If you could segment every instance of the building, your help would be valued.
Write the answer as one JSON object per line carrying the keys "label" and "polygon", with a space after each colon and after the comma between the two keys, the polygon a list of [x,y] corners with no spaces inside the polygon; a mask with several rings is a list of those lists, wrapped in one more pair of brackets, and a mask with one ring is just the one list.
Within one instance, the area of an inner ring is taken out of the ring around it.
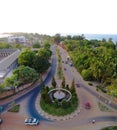
{"label": "building", "polygon": [[26,43],[26,38],[23,36],[8,36],[8,43]]}
{"label": "building", "polygon": [[1,83],[7,74],[12,70],[17,67],[18,63],[18,57],[20,53],[20,50],[12,49],[0,49],[0,83]]}

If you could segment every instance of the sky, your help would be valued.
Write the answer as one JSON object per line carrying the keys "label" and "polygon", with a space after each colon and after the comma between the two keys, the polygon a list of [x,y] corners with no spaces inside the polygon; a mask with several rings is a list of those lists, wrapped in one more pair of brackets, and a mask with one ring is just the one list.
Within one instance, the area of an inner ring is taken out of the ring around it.
{"label": "sky", "polygon": [[46,34],[53,35],[57,33],[64,34],[79,34],[77,33],[83,34],[87,33],[100,34],[117,34],[117,0],[0,0],[0,33],[9,32],[24,32],[33,33]]}

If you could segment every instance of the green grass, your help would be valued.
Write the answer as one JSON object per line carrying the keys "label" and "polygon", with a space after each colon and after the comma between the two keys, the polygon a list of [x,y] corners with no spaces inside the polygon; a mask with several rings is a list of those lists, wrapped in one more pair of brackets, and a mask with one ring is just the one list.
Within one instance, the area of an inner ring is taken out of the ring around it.
{"label": "green grass", "polygon": [[59,50],[57,50],[57,55],[58,63],[57,74],[59,79],[62,79],[63,75],[61,63],[61,56]]}
{"label": "green grass", "polygon": [[100,130],[117,130],[117,126],[111,126],[107,127]]}
{"label": "green grass", "polygon": [[78,106],[78,101],[76,98],[74,101],[70,101],[72,102],[68,105],[66,106],[68,107],[62,107],[62,105],[57,105],[56,107],[55,103],[45,103],[45,102],[41,97],[40,105],[43,110],[48,113],[55,116],[62,116],[70,114],[76,110]]}
{"label": "green grass", "polygon": [[98,105],[101,111],[106,111],[104,112],[109,111],[110,111],[110,109],[101,103],[98,103]]}
{"label": "green grass", "polygon": [[8,110],[10,112],[19,112],[20,106],[21,105],[17,105]]}

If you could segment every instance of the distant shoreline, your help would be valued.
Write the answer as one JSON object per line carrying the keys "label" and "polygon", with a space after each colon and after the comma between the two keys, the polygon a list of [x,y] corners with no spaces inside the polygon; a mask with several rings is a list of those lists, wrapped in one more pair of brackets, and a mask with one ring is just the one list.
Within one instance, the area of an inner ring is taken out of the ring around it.
{"label": "distant shoreline", "polygon": [[[87,39],[87,40],[102,40],[104,38],[107,42],[109,38],[112,38],[112,40],[115,43],[117,42],[117,34],[83,34],[86,40]],[[12,33],[0,33],[0,38],[8,37],[8,36],[12,36],[13,34]],[[76,35],[83,35],[79,33],[69,33],[69,34],[66,33],[60,34],[61,36],[67,36],[67,35],[76,36]],[[14,34],[16,34],[14,33]],[[21,33],[21,32],[20,32]],[[23,33],[23,32],[22,33]],[[44,35],[44,34],[43,34]],[[50,36],[51,36],[51,35]],[[54,36],[54,35],[53,36]]]}

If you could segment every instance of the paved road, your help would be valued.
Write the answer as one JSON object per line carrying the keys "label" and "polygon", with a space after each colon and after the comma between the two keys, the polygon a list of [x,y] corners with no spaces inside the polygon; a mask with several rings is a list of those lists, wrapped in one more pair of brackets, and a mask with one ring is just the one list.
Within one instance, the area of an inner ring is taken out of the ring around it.
{"label": "paved road", "polygon": [[[42,116],[38,113],[36,109],[35,104],[36,99],[40,92],[41,91],[40,86],[38,86],[26,94],[16,99],[15,100],[16,104],[19,103],[27,97],[29,97],[27,107],[26,106],[27,111],[30,116],[38,118],[42,121],[47,121],[47,119]],[[92,121],[92,119],[95,119],[97,121],[116,121],[117,119],[117,117],[115,116],[100,116],[96,117],[88,118],[82,121],[80,121],[84,124],[89,123],[87,122]],[[47,76],[44,80],[44,83],[47,84],[50,82],[51,78],[55,73],[56,67],[56,60],[55,55],[53,55],[52,62],[52,66],[50,71]],[[83,88],[89,92],[94,96],[98,98],[98,97],[97,93],[95,93],[89,89],[85,85],[81,84]],[[68,71],[67,69],[66,74],[70,75],[68,73],[69,71],[72,78],[74,78],[74,74],[72,73],[71,72],[72,71],[70,67],[70,66],[67,67]],[[4,111],[3,112],[8,110],[9,106],[8,107],[9,101],[7,104],[3,104],[4,108]],[[76,123],[74,122],[76,124],[78,124],[77,120]]]}
{"label": "paved road", "polygon": [[[40,120],[47,120],[47,119],[40,115],[37,111],[35,105],[36,99],[40,92],[41,91],[40,86],[39,86],[35,88],[30,96],[30,98],[27,105],[27,110],[30,116],[37,118]],[[52,65],[51,69],[48,74],[44,81],[44,84],[47,85],[51,79],[52,77],[55,73],[56,67],[56,59],[54,54],[52,57]],[[33,102],[34,105],[32,105]]]}
{"label": "paved road", "polygon": [[[41,90],[41,89],[40,85],[36,87],[30,91],[24,94],[19,97],[18,97],[14,100],[13,100],[15,103],[16,104],[20,103],[21,101],[28,97],[30,97],[28,100],[27,108],[26,108],[30,116],[38,118],[41,120],[48,120],[46,119],[38,113],[35,107],[35,103],[36,99],[39,94]],[[54,56],[53,54],[52,59],[52,66],[49,72],[43,82],[44,82],[45,85],[47,85],[49,81],[50,81],[52,77],[55,73],[56,67],[56,63],[55,50],[53,49]],[[10,106],[9,105],[11,102],[12,101],[8,102],[0,105],[4,106],[2,107],[4,108],[2,112],[0,113],[7,112],[5,111],[9,110]]]}

